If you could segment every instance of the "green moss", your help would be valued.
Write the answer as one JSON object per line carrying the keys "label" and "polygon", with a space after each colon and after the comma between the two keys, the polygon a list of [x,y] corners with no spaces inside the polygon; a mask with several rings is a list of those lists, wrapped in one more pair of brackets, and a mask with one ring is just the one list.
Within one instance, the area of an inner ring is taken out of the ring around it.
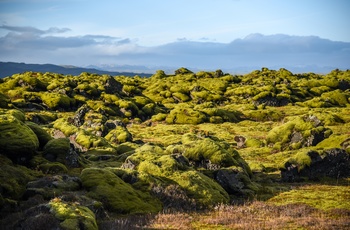
{"label": "green moss", "polygon": [[6,112],[5,113],[13,116],[21,122],[25,122],[25,115],[22,111],[15,109],[9,109],[11,110],[6,110]]}
{"label": "green moss", "polygon": [[[287,148],[291,144],[300,142],[302,146],[306,145],[307,146],[319,144],[314,142],[310,143],[306,139],[312,135],[323,135],[324,138],[327,138],[331,134],[331,130],[326,128],[320,124],[316,127],[314,122],[308,120],[311,116],[306,117],[297,117],[280,126],[273,128],[268,134],[266,138],[267,144],[274,144],[274,148],[281,150]],[[300,136],[293,141],[293,135]],[[295,148],[298,145],[294,145]]]}
{"label": "green moss", "polygon": [[70,147],[70,142],[68,138],[59,138],[57,139],[53,139],[49,141],[48,142],[44,147],[43,150],[44,150],[43,155],[44,153],[45,158],[49,159],[52,161],[56,161],[60,162],[64,164],[66,161],[65,159],[69,151]]}
{"label": "green moss", "polygon": [[125,128],[121,126],[119,126],[109,132],[105,137],[105,139],[111,143],[118,144],[127,142],[132,141],[132,134]]}
{"label": "green moss", "polygon": [[207,207],[212,207],[218,204],[223,204],[228,203],[229,197],[226,191],[218,184],[210,178],[197,171],[191,170],[183,172],[176,172],[172,174],[172,175],[168,177],[177,183],[187,192],[188,196],[196,201],[200,205]]}
{"label": "green moss", "polygon": [[184,108],[180,106],[177,106],[179,107],[173,109],[169,114],[166,119],[167,124],[197,124],[205,122],[207,118],[205,114],[201,112],[188,107]]}
{"label": "green moss", "polygon": [[335,91],[324,93],[321,96],[321,98],[325,101],[337,106],[345,106],[349,103],[347,97],[349,96],[347,95],[340,90],[333,90]]}
{"label": "green moss", "polygon": [[184,146],[186,150],[183,154],[184,156],[190,160],[198,161],[205,160],[209,160],[212,164],[216,164],[224,167],[228,167],[233,165],[237,165],[237,163],[233,157],[234,152],[230,152],[225,149],[214,141],[208,138],[191,142],[187,142]]}
{"label": "green moss", "polygon": [[77,132],[76,141],[79,144],[88,149],[90,148],[103,147],[110,147],[110,146],[106,140],[104,138],[93,135],[89,132],[84,130],[81,130]]}
{"label": "green moss", "polygon": [[70,98],[67,96],[63,94],[55,93],[42,93],[40,96],[44,104],[50,109],[69,109],[74,106],[75,102],[75,100]]}
{"label": "green moss", "polygon": [[22,122],[12,115],[8,114],[2,114],[0,117],[0,151],[4,154],[13,159],[15,159],[22,156],[29,157],[38,149],[39,145],[39,141],[37,137],[33,131],[27,126]]}
{"label": "green moss", "polygon": [[76,204],[77,203],[65,202],[58,198],[54,198],[49,202],[50,208],[50,212],[53,213],[56,218],[61,221],[60,226],[64,229],[71,230],[80,229],[97,230],[98,228],[95,216],[91,210],[86,207]]}
{"label": "green moss", "polygon": [[162,178],[162,180],[157,182],[163,184],[164,187],[170,184],[168,183],[175,184],[174,183],[179,185],[186,191],[188,196],[196,201],[200,205],[207,207],[215,204],[228,202],[228,196],[224,189],[213,180],[199,172],[191,169],[176,160],[173,156],[169,155],[174,151],[175,146],[172,148],[168,148],[166,152],[160,147],[148,145],[145,145],[135,150],[135,153],[130,156],[126,159],[126,162],[131,162],[135,165],[138,172]]}
{"label": "green moss", "polygon": [[76,133],[79,129],[75,126],[71,124],[64,118],[60,118],[53,122],[53,127],[61,131],[67,136],[69,136]]}
{"label": "green moss", "polygon": [[36,135],[39,141],[39,147],[42,148],[52,139],[51,135],[47,133],[47,131],[37,124],[32,122],[27,122],[26,124]]}
{"label": "green moss", "polygon": [[346,140],[350,138],[350,135],[348,134],[344,134],[340,135],[332,134],[334,135],[330,135],[330,137],[324,140],[316,145],[317,148],[322,148],[326,149],[335,148],[340,148],[342,143]]}
{"label": "green moss", "polygon": [[151,120],[154,121],[164,121],[166,119],[167,115],[167,114],[162,113],[158,113],[158,114],[152,116]]}
{"label": "green moss", "polygon": [[20,199],[25,191],[26,185],[29,181],[36,179],[34,178],[42,175],[39,172],[30,170],[26,167],[18,165],[14,165],[11,161],[3,155],[0,155],[0,168],[1,166],[0,175],[0,195],[5,198],[16,199]]}
{"label": "green moss", "polygon": [[[237,122],[240,120],[237,112],[225,110],[224,109],[212,108],[207,108],[200,110],[205,113],[209,116],[210,116],[210,119],[213,118],[212,120],[217,121],[217,122],[212,122],[211,120],[211,123],[215,123],[230,122]],[[220,117],[222,119],[214,118],[216,117]],[[218,121],[222,120],[222,122],[220,122]]]}
{"label": "green moss", "polygon": [[103,202],[106,208],[111,211],[124,214],[129,214],[152,213],[157,212],[161,210],[161,206],[160,202],[150,196],[150,194],[136,190],[130,185],[126,183],[112,172],[106,169],[89,168],[82,171],[81,176],[82,183],[85,188],[89,190],[89,196],[102,202]]}
{"label": "green moss", "polygon": [[68,170],[66,166],[59,162],[52,162],[48,163],[45,163],[41,164],[36,168],[46,174],[64,174],[68,172]]}
{"label": "green moss", "polygon": [[181,102],[186,102],[191,100],[191,99],[187,94],[178,92],[173,92],[175,93],[172,93],[173,98],[178,101]]}
{"label": "green moss", "polygon": [[246,147],[254,147],[252,148],[262,147],[264,144],[261,140],[253,138],[248,138],[245,143]]}

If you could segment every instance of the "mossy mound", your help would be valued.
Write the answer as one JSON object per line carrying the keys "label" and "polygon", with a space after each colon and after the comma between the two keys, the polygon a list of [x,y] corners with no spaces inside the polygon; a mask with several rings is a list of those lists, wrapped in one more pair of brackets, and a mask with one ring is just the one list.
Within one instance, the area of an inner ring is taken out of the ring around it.
{"label": "mossy mound", "polygon": [[49,203],[50,211],[57,219],[61,221],[60,226],[64,229],[71,230],[80,229],[97,230],[98,226],[96,220],[95,215],[89,208],[77,204],[72,202],[67,202],[63,201],[58,198],[53,198]]}
{"label": "mossy mound", "polygon": [[26,125],[30,128],[31,128],[38,138],[39,142],[39,147],[42,148],[52,139],[51,135],[44,129],[39,125],[35,123],[31,122],[26,122]]}
{"label": "mossy mound", "polygon": [[281,170],[281,174],[282,180],[290,182],[304,180],[302,179],[318,180],[324,177],[341,178],[346,178],[350,176],[350,155],[345,150],[337,148],[325,150],[321,152],[315,151],[301,151],[296,154],[286,162]]}
{"label": "mossy mound", "polygon": [[0,108],[8,108],[8,104],[10,103],[10,99],[5,95],[1,93],[0,94]]}
{"label": "mossy mound", "polygon": [[132,140],[132,135],[127,129],[127,128],[120,126],[117,127],[109,132],[105,137],[105,139],[111,143],[116,144],[124,143],[127,142],[131,142]]}
{"label": "mossy mound", "polygon": [[[154,179],[152,183],[156,183],[160,186],[165,187],[172,185],[179,186],[186,192],[187,196],[195,202],[198,207],[206,207],[221,203],[226,203],[229,199],[227,192],[217,183],[212,179],[198,171],[191,168],[187,159],[180,155],[176,147],[165,150],[157,146],[145,145],[135,150],[134,154],[130,155],[125,161],[122,168],[127,168],[135,170],[143,174],[146,174],[159,179]],[[147,183],[151,183],[149,180]]]}
{"label": "mossy mound", "polygon": [[43,154],[45,158],[51,161],[56,161],[60,162],[64,164],[66,160],[65,160],[70,148],[70,142],[68,138],[60,138],[58,139],[53,139],[51,140],[45,145],[43,150],[44,150]]}
{"label": "mossy mound", "polygon": [[198,124],[203,123],[207,120],[207,116],[202,112],[201,112],[189,107],[185,108],[181,107],[182,106],[178,106],[172,110],[166,118],[166,122],[169,124]]}
{"label": "mossy mound", "polygon": [[39,146],[39,142],[38,138],[34,132],[29,127],[19,120],[14,116],[10,114],[0,114],[0,152],[16,162],[26,161],[31,158]]}
{"label": "mossy mound", "polygon": [[12,163],[9,159],[2,155],[0,155],[0,168],[1,166],[0,175],[0,195],[4,198],[15,199],[20,199],[25,191],[26,185],[29,181],[33,180],[36,176],[41,176],[40,172],[33,171],[24,166],[16,165]]}
{"label": "mossy mound", "polygon": [[107,142],[105,138],[101,137],[95,135],[90,132],[84,130],[80,130],[77,132],[76,141],[76,142],[82,146],[87,149],[94,148],[99,148],[97,147],[103,148],[107,148],[112,146]]}
{"label": "mossy mound", "polygon": [[298,149],[304,147],[314,146],[330,136],[332,132],[329,128],[325,128],[320,120],[316,117],[312,115],[308,115],[310,116],[297,117],[280,126],[273,128],[268,134],[266,138],[267,145],[272,145],[276,150],[293,149]]}
{"label": "mossy mound", "polygon": [[150,194],[136,190],[129,184],[126,183],[111,171],[107,169],[88,168],[83,170],[80,177],[82,181],[83,186],[89,191],[89,196],[104,203],[104,205],[108,210],[123,214],[155,213],[161,210],[161,206],[160,202],[150,196]]}

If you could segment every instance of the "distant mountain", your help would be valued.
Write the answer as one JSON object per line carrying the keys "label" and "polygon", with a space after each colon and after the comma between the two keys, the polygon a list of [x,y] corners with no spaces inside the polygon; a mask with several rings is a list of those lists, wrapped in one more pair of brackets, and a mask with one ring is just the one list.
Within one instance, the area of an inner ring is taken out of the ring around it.
{"label": "distant mountain", "polygon": [[108,71],[92,68],[87,68],[72,66],[62,66],[50,64],[31,64],[11,62],[0,62],[0,78],[2,78],[13,75],[13,74],[20,73],[28,71],[39,72],[51,72],[58,73],[66,75],[78,75],[83,72],[86,72],[100,74],[106,74],[114,76],[117,75],[134,76],[136,75],[144,77],[149,77],[153,74],[145,73],[124,72]]}

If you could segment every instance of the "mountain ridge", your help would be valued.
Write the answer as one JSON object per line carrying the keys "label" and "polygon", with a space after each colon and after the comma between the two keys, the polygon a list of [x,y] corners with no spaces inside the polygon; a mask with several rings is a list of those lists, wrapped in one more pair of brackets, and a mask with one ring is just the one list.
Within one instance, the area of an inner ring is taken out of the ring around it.
{"label": "mountain ridge", "polygon": [[79,67],[72,65],[66,65],[44,64],[29,64],[21,62],[22,63],[14,62],[0,62],[0,79],[14,74],[19,73],[30,71],[39,72],[52,72],[59,73],[67,75],[78,75],[83,72],[86,72],[99,74],[116,75],[120,75],[131,76],[138,75],[144,77],[149,77],[153,74],[142,73],[126,72],[110,71],[102,70],[94,68],[89,68]]}

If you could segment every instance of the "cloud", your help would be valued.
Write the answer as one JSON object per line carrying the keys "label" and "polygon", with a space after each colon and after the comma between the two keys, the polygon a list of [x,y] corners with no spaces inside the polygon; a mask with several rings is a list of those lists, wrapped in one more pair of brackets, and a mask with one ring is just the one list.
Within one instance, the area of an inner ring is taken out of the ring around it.
{"label": "cloud", "polygon": [[2,29],[15,32],[23,33],[27,33],[41,35],[47,34],[64,33],[70,31],[70,29],[68,28],[62,28],[52,27],[47,30],[42,30],[32,27],[27,26],[29,27],[12,26],[2,25],[1,27],[0,25],[0,29]]}
{"label": "cloud", "polygon": [[184,67],[202,69],[232,69],[244,66],[265,67],[279,67],[312,65],[319,66],[333,66],[337,68],[350,68],[350,43],[344,42],[338,42],[320,38],[316,36],[293,36],[282,34],[271,35],[251,34],[242,39],[236,39],[229,43],[221,43],[208,40],[204,38],[199,41],[193,41],[181,37],[174,42],[158,46],[148,47],[143,47],[136,44],[137,39],[89,34],[81,36],[63,36],[71,29],[53,27],[46,30],[30,27],[22,27],[2,25],[0,29],[7,30],[7,34],[0,38],[0,61],[9,61],[80,65],[99,64],[109,64],[113,63],[135,65]]}
{"label": "cloud", "polygon": [[1,38],[0,36],[0,48],[6,50],[11,50],[9,49],[18,50],[22,49],[27,50],[54,50],[68,48],[73,48],[93,46],[106,45],[120,46],[121,45],[130,44],[131,40],[128,38],[124,38],[101,35],[67,36],[69,37],[62,36],[58,36],[55,34],[62,34],[71,30],[68,28],[62,28],[52,27],[46,30],[42,30],[32,27],[24,27],[1,25],[0,29],[11,31]]}

